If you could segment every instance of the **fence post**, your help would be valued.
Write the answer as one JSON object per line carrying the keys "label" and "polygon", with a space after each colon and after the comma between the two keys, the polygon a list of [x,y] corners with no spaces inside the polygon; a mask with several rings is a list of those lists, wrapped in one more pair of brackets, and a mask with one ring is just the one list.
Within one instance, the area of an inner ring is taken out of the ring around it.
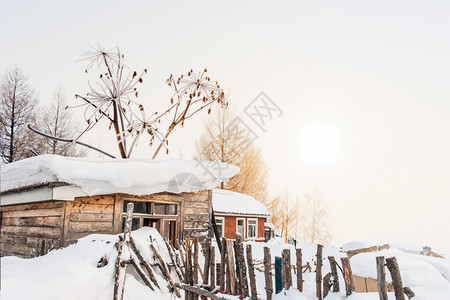
{"label": "fence post", "polygon": [[253,300],[257,300],[257,296],[256,281],[255,277],[253,261],[252,256],[252,247],[249,243],[246,247],[247,261],[249,274],[251,293],[251,299]]}
{"label": "fence post", "polygon": [[401,276],[397,262],[396,258],[395,257],[391,257],[386,259],[386,263],[387,267],[391,273],[392,281],[394,288],[395,299],[398,300],[405,300],[404,295],[403,285]]}
{"label": "fence post", "polygon": [[352,294],[355,289],[354,287],[354,283],[351,269],[350,262],[348,257],[342,257],[341,260],[344,276],[346,291],[346,296],[348,296]]}
{"label": "fence post", "polygon": [[298,248],[297,250],[296,248],[296,253],[297,275],[297,289],[301,292],[303,292],[303,281],[302,262],[302,249]]}
{"label": "fence post", "polygon": [[318,244],[317,246],[316,263],[316,297],[320,300],[322,300],[322,261],[323,245]]}
{"label": "fence post", "polygon": [[223,291],[225,290],[225,277],[226,259],[226,239],[224,238],[223,237],[221,242],[222,244],[221,258],[220,273],[220,290]]}
{"label": "fence post", "polygon": [[378,292],[380,300],[388,300],[386,284],[385,279],[385,258],[382,256],[378,256],[377,258],[376,256],[377,270],[377,280]]}
{"label": "fence post", "polygon": [[273,289],[272,275],[271,266],[271,259],[270,248],[268,247],[264,247],[264,264],[265,282],[266,296],[267,300],[271,300],[272,299]]}
{"label": "fence post", "polygon": [[284,287],[287,291],[292,285],[292,279],[291,266],[290,253],[290,249],[283,249],[282,253],[282,257],[284,281]]}
{"label": "fence post", "polygon": [[339,285],[339,281],[337,269],[337,262],[336,262],[334,257],[333,256],[329,256],[328,259],[330,263],[331,273],[331,274],[333,278],[333,284],[332,282],[333,288],[333,293],[339,293],[340,288]]}

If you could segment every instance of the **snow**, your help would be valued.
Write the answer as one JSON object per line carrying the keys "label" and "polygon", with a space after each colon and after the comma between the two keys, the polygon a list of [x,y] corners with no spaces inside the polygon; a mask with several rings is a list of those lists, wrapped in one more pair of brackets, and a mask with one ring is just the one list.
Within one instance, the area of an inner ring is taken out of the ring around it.
{"label": "snow", "polygon": [[175,159],[148,160],[142,159],[81,158],[66,157],[51,155],[42,155],[1,166],[1,192],[47,183],[61,182],[80,187],[88,195],[119,193],[125,193],[135,195],[151,194],[165,191],[174,193],[189,192],[196,192],[202,190],[212,189],[235,175],[239,172],[239,168],[225,163]]}
{"label": "snow", "polygon": [[[52,251],[44,256],[31,259],[22,259],[14,257],[2,257],[1,264],[2,296],[4,300],[15,299],[69,299],[103,300],[112,299],[114,276],[114,264],[117,254],[113,244],[118,240],[118,235],[104,235],[96,234],[80,239],[77,243],[66,248]],[[396,257],[399,265],[404,285],[409,287],[417,294],[412,300],[450,300],[450,259],[438,258],[415,254],[395,248],[375,252],[357,254],[350,259],[352,270],[354,275],[376,278],[376,256]],[[297,243],[296,247],[302,249],[303,264],[310,263],[312,271],[303,273],[304,293],[296,291],[296,277],[293,272],[293,287],[274,296],[274,300],[311,300],[315,299],[315,264],[317,245],[308,243]],[[124,300],[152,299],[175,299],[169,292],[161,273],[154,268],[161,290],[150,291],[132,269],[127,269]],[[155,257],[149,247],[150,238],[166,262],[170,261],[166,247],[160,235],[155,229],[146,227],[132,232],[132,236],[145,259],[153,265]],[[291,264],[295,264],[295,246],[273,239],[266,243],[245,242],[244,249],[247,244],[251,244],[255,267],[263,269],[263,248],[269,246],[273,263],[276,256],[280,256],[283,249],[291,249]],[[324,300],[379,300],[378,293],[357,293],[345,298],[344,280],[339,276],[341,292],[336,294],[330,293]],[[340,265],[340,257],[347,257],[338,247],[324,246],[323,257],[334,256]],[[263,272],[255,270],[259,299],[265,299],[265,284]],[[109,262],[104,268],[97,268],[97,263],[103,257],[107,257]],[[328,262],[325,258],[322,273],[327,274],[331,270]],[[199,264],[203,270],[204,257],[199,253]],[[217,245],[213,242],[216,247],[216,262],[221,262]],[[238,297],[220,294],[222,296],[231,299],[238,299]],[[389,271],[386,270],[387,281],[391,281]],[[388,294],[389,299],[395,299],[393,292]],[[177,278],[173,271],[172,278]]]}
{"label": "snow", "polygon": [[219,189],[213,189],[213,207],[216,214],[220,213],[231,214],[253,215],[264,216],[271,216],[265,205],[251,196],[231,191]]}

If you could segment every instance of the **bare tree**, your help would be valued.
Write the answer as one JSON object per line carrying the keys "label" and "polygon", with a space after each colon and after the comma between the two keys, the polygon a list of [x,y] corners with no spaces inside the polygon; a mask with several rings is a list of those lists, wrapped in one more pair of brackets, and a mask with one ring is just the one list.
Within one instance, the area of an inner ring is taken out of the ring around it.
{"label": "bare tree", "polygon": [[[66,99],[63,90],[60,88],[55,92],[54,101],[49,105],[40,111],[36,121],[38,127],[41,128],[42,132],[48,135],[64,138],[69,138],[75,136],[81,132],[80,128],[73,118],[71,114],[67,109]],[[66,156],[85,156],[85,151],[80,149],[73,143],[65,143],[54,139],[50,139],[43,137],[39,137],[34,147],[40,155],[45,153]]]}
{"label": "bare tree", "polygon": [[260,149],[253,145],[248,143],[249,133],[239,121],[233,108],[228,107],[220,109],[206,122],[203,132],[196,144],[196,150],[195,159],[217,161],[233,164],[240,168],[240,172],[227,182],[221,184],[221,188],[250,195],[263,202],[265,202],[267,195],[267,168],[263,160]]}
{"label": "bare tree", "polygon": [[38,98],[34,90],[28,85],[27,78],[20,68],[16,67],[6,72],[0,84],[0,147],[1,157],[3,162],[8,163],[28,157],[30,154],[26,148],[30,142],[30,135],[25,126],[28,121],[33,117],[33,113],[37,103]]}
{"label": "bare tree", "polygon": [[305,193],[305,200],[302,204],[301,209],[301,235],[303,239],[309,242],[314,243],[328,244],[332,238],[331,229],[329,223],[328,208],[322,196],[319,186],[316,184],[312,184],[308,192]]}
{"label": "bare tree", "polygon": [[[147,115],[142,103],[138,102],[139,93],[138,88],[143,82],[143,78],[147,73],[146,69],[140,72],[130,70],[124,63],[124,56],[119,49],[106,51],[101,49],[85,53],[85,60],[89,61],[85,72],[90,74],[93,65],[98,65],[98,72],[95,76],[94,82],[89,81],[89,92],[84,95],[76,94],[75,96],[83,101],[79,106],[84,108],[84,117],[87,123],[85,130],[77,137],[73,139],[58,139],[64,141],[81,144],[78,140],[87,132],[104,120],[113,129],[119,152],[122,158],[130,157],[141,136],[147,133],[150,146],[157,145],[153,157],[154,159],[163,147],[168,151],[168,137],[178,125],[183,126],[184,122],[206,107],[210,113],[212,105],[216,103],[223,107],[228,106],[225,101],[224,94],[217,81],[211,81],[205,68],[203,72],[196,72],[192,70],[176,79],[172,74],[165,82],[174,89],[168,108],[162,110],[162,114],[157,112]],[[172,119],[166,130],[160,130],[159,125],[164,117],[171,117]],[[114,156],[94,147],[84,144],[109,156]],[[44,134],[37,130],[33,131]]]}
{"label": "bare tree", "polygon": [[271,221],[279,232],[286,243],[288,237],[297,238],[300,221],[300,215],[298,199],[296,198],[292,198],[286,191],[277,196],[272,198],[267,201],[266,206],[271,214]]}

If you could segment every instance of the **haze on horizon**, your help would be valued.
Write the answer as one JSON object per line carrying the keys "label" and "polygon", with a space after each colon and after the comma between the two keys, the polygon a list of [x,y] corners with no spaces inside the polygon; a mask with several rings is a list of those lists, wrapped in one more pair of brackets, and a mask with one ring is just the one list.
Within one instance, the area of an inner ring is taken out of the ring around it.
{"label": "haze on horizon", "polygon": [[[286,190],[301,199],[312,182],[318,183],[328,204],[333,222],[334,244],[339,245],[348,241],[377,239],[427,245],[438,251],[450,253],[450,241],[447,237],[450,226],[450,41],[448,34],[450,27],[450,3],[443,1],[380,1],[370,3],[356,1],[289,1],[281,3],[262,1],[211,3],[205,1],[169,3],[138,1],[131,4],[117,1],[81,1],[66,3],[55,1],[28,1],[3,3],[4,16],[0,21],[2,44],[0,67],[2,73],[16,64],[28,74],[30,84],[40,95],[41,103],[50,101],[55,90],[61,85],[72,105],[77,102],[71,95],[87,92],[83,62],[78,62],[81,53],[98,44],[106,48],[118,47],[126,54],[129,67],[150,69],[140,99],[147,99],[146,111],[161,109],[170,100],[171,90],[163,84],[170,73],[177,75],[192,69],[200,70],[207,67],[211,77],[219,81],[239,113],[263,90],[282,110],[283,114],[268,123],[265,131],[254,128],[259,137],[255,143],[261,148],[270,172],[270,191],[275,194]],[[303,129],[315,122],[327,123],[339,137],[339,146],[332,160],[321,165],[304,159],[297,145]],[[172,134],[170,156],[192,157],[195,141],[201,133],[206,113]],[[107,138],[95,136],[90,140],[112,149]],[[145,148],[139,155],[146,156]]]}

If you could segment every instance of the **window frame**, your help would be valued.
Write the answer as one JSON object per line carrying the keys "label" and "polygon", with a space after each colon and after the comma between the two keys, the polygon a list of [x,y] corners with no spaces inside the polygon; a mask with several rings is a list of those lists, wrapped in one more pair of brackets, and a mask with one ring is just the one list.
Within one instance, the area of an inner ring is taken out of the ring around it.
{"label": "window frame", "polygon": [[244,224],[243,225],[244,232],[243,233],[243,239],[247,238],[246,237],[246,218],[238,218],[240,217],[236,218],[236,232],[240,232],[238,230],[238,226],[239,226],[238,224],[239,220],[243,220]]}
{"label": "window frame", "polygon": [[216,223],[216,227],[217,225],[217,220],[221,220],[222,222],[222,229],[220,238],[223,238],[225,235],[225,231],[224,233],[225,227],[225,217],[215,217]]}
{"label": "window frame", "polygon": [[[248,236],[247,238],[250,239],[257,239],[258,237],[258,219],[256,218],[247,218],[247,235],[249,231],[249,226],[255,226],[255,236],[253,237]],[[255,221],[255,224],[250,224],[249,221]]]}

